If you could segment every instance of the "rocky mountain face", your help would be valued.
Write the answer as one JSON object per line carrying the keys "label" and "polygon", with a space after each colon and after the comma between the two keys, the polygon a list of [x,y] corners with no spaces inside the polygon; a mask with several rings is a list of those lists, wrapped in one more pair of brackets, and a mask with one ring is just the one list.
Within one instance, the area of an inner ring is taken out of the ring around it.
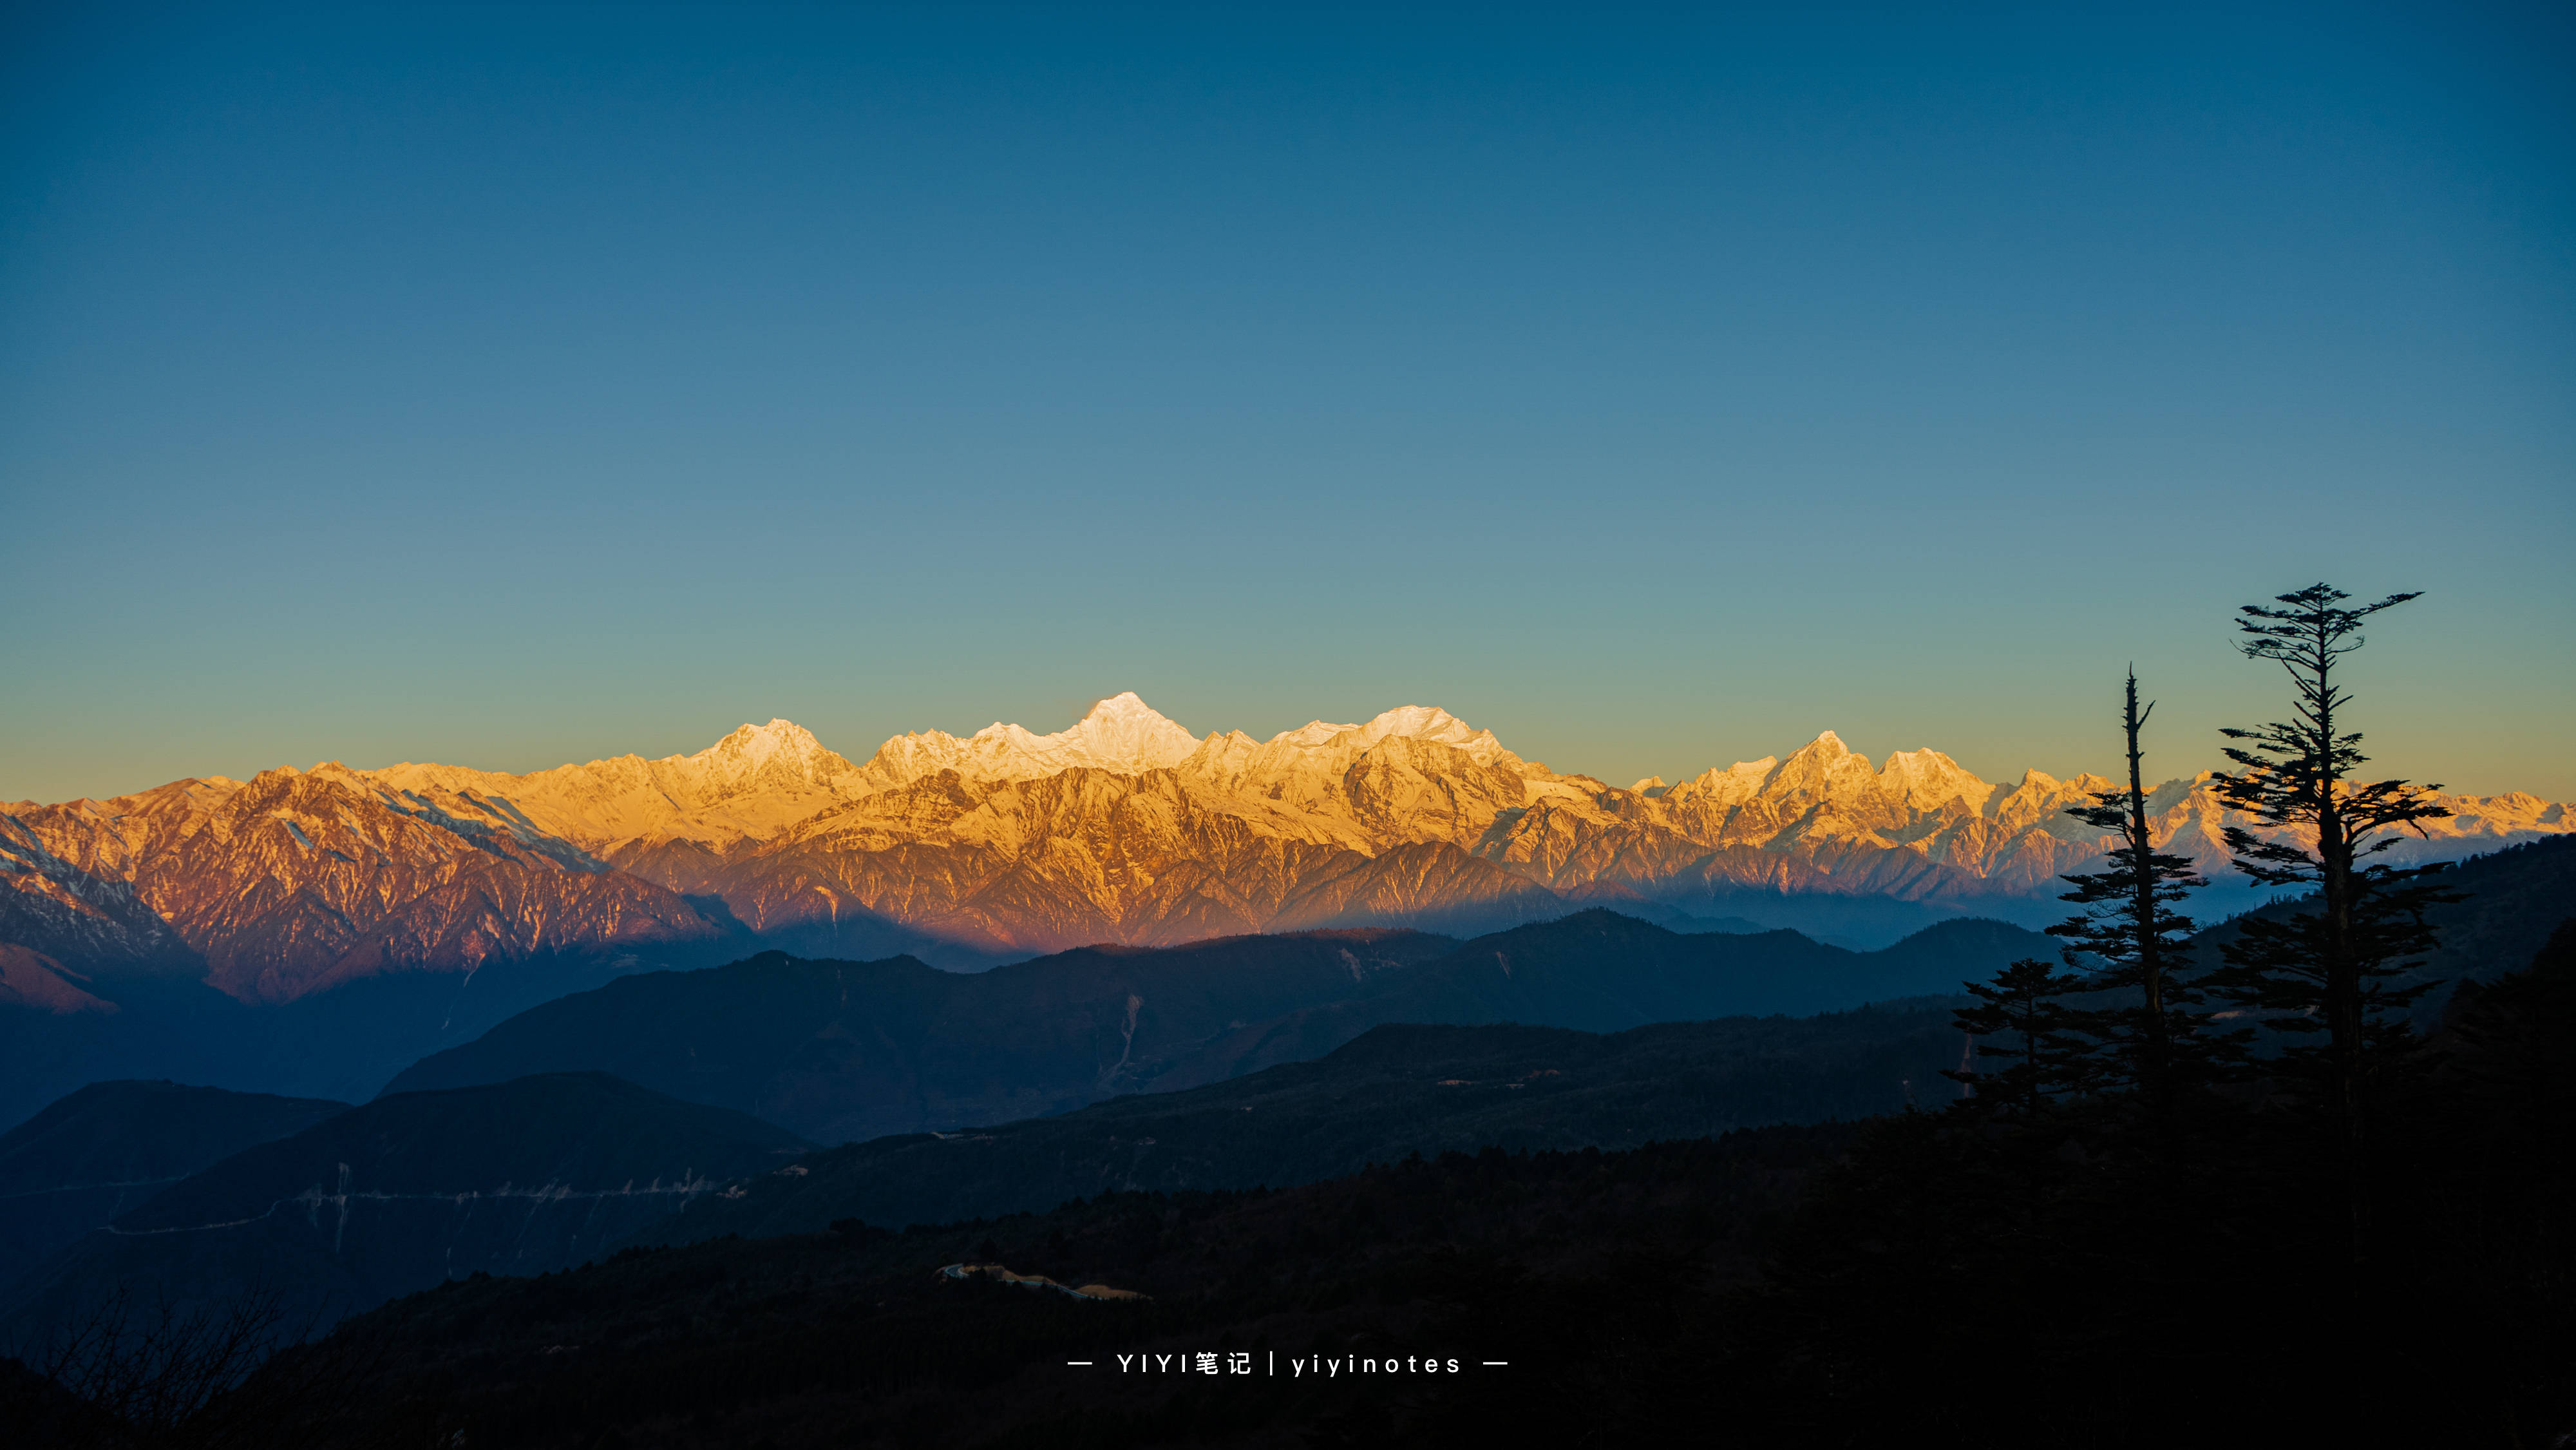
{"label": "rocky mountain face", "polygon": [[88,990],[99,976],[188,976],[202,972],[202,963],[164,919],[138,897],[130,881],[88,872],[54,854],[36,830],[14,815],[0,814],[0,883],[9,889],[0,890],[0,1003],[58,1015],[114,1013],[114,1003]]}
{"label": "rocky mountain face", "polygon": [[721,937],[726,927],[671,891],[595,860],[572,841],[532,826],[496,804],[487,815],[451,814],[425,796],[328,763],[307,771],[273,769],[246,783],[219,778],[186,780],[109,802],[78,801],[0,817],[0,839],[24,840],[27,866],[11,873],[16,899],[54,902],[61,928],[24,945],[96,967],[89,941],[104,941],[116,951],[109,964],[182,950],[201,960],[205,981],[240,1001],[283,1002],[365,976],[419,969],[470,974],[491,958],[513,959],[569,948],[606,949]]}
{"label": "rocky mountain face", "polygon": [[[1236,933],[1374,924],[1479,931],[1599,903],[1742,912],[1745,901],[1911,902],[1923,914],[2053,915],[2056,877],[2099,858],[2102,836],[2063,813],[2110,783],[2093,775],[1987,783],[1928,748],[1870,763],[1828,731],[1791,754],[1623,788],[1528,761],[1443,710],[1409,705],[1355,725],[1317,721],[1262,741],[1236,731],[1199,737],[1125,693],[1051,736],[1000,723],[962,738],[936,731],[895,737],[857,766],[784,719],[741,728],[694,756],[610,759],[516,776],[422,763],[185,780],[129,797],[0,810],[0,991],[53,1013],[111,1010],[97,972],[190,972],[240,1001],[283,1002],[386,973],[474,974],[483,964],[571,952],[669,963],[763,943],[818,957],[950,952],[985,961],[1091,943],[1165,944]],[[2463,854],[2576,828],[2567,805],[2514,794],[2456,800],[2411,854]],[[2152,803],[2163,844],[2219,870],[2226,813],[2199,778],[2164,783]]]}

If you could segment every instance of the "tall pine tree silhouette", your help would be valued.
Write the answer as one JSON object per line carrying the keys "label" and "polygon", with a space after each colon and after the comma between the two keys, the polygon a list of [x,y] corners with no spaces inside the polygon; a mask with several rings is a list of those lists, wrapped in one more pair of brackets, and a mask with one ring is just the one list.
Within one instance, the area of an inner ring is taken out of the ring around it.
{"label": "tall pine tree silhouette", "polygon": [[2282,920],[2259,913],[2243,918],[2209,986],[2225,998],[2260,1013],[2266,1026],[2303,1039],[2285,1050],[2283,1067],[2314,1089],[2338,1158],[2348,1254],[2356,1267],[2368,1254],[2369,1217],[2366,1179],[2374,1090],[2413,1043],[2403,1009],[2430,984],[2405,985],[2401,976],[2434,942],[2422,911],[2445,896],[2423,879],[2437,868],[2401,869],[2369,859],[2396,843],[2391,829],[2451,813],[2405,781],[2356,782],[2354,772],[2367,759],[2345,715],[2353,700],[2334,676],[2341,658],[2362,647],[2365,619],[2419,596],[2406,592],[2353,608],[2346,593],[2321,583],[2240,610],[2241,651],[2249,658],[2280,663],[2294,686],[2293,719],[2248,730],[2226,729],[2226,754],[2239,768],[2213,782],[2222,801],[2281,833],[2268,839],[2231,825],[2225,839],[2239,869],[2260,884],[2312,892]]}
{"label": "tall pine tree silhouette", "polygon": [[2079,954],[2096,962],[2090,986],[2134,994],[2135,1002],[2095,1013],[2094,1024],[2106,1039],[2108,1084],[2137,1090],[2152,1120],[2169,1122],[2179,1093],[2206,1084],[2221,1060],[2240,1054],[2246,1034],[2214,1031],[2195,984],[2183,975],[2195,922],[2175,909],[2203,881],[2187,858],[2156,851],[2149,823],[2142,765],[2142,730],[2155,705],[2140,706],[2137,678],[2132,670],[2125,681],[2122,722],[2127,748],[2128,788],[2095,793],[2094,804],[2069,808],[2068,814],[2118,836],[2121,843],[2108,853],[2108,870],[2063,878],[2076,888],[2062,897],[2083,910],[2047,931],[2068,941],[2069,965],[2080,965]]}

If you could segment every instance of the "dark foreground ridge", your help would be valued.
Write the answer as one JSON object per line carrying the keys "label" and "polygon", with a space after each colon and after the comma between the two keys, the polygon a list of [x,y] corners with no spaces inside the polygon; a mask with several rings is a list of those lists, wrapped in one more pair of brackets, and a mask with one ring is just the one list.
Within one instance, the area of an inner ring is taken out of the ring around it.
{"label": "dark foreground ridge", "polygon": [[[1867,1124],[1766,1128],[1613,1152],[1440,1154],[1274,1192],[1106,1195],[1033,1214],[894,1232],[848,1218],[821,1232],[631,1249],[563,1274],[453,1283],[387,1306],[273,1362],[212,1412],[233,1431],[309,1447],[459,1443],[499,1450],[616,1446],[1153,1446],[1619,1444],[1841,1445],[2551,1444],[2576,1425],[2566,1206],[2576,1185],[2576,921],[2523,973],[2469,993],[2407,1087],[2396,1180],[2423,1188],[2388,1200],[2391,1235],[2416,1250],[2380,1266],[2356,1303],[2309,1293],[2332,1261],[2297,1123],[2248,1111],[2203,1143],[2214,1173],[2176,1197],[2124,1204],[2116,1128],[2074,1126],[2102,1157],[2024,1160],[1973,1111],[1899,1113]],[[1151,1297],[1090,1300],[941,1271],[965,1262]],[[2380,1375],[2343,1367],[2371,1343],[2405,1346]]]}
{"label": "dark foreground ridge", "polygon": [[[1439,1154],[1278,1191],[1104,1195],[1048,1211],[897,1232],[848,1217],[821,1231],[637,1249],[539,1278],[470,1277],[388,1305],[273,1361],[190,1423],[193,1441],[333,1447],[462,1443],[479,1447],[1134,1445],[1697,1443],[1712,1431],[1748,1445],[2549,1444],[2576,1427],[2576,1336],[2566,1305],[2576,1160],[2576,924],[2567,925],[2526,972],[2466,993],[2402,1087],[2383,1210],[2390,1256],[2355,1301],[2314,1292],[2336,1267],[2305,1123],[2256,1103],[2225,1107],[2193,1129],[2207,1175],[2137,1196],[2119,1123],[2072,1118],[2057,1144],[2002,1134],[1975,1111],[1904,1112],[1862,1124],[1767,1128],[1615,1152]],[[1151,1296],[1104,1302],[942,1275],[968,1262]],[[14,1379],[35,1413],[79,1414]]]}
{"label": "dark foreground ridge", "polygon": [[[1648,1429],[1662,1411],[1596,1376],[1627,1354],[1644,1377],[1681,1371],[1675,1331],[1753,1273],[1761,1225],[1790,1204],[1803,1177],[1849,1130],[1783,1128],[1617,1153],[1449,1155],[1279,1193],[1110,1196],[1037,1215],[894,1234],[846,1223],[838,1232],[633,1251],[565,1275],[452,1284],[377,1311],[272,1369],[279,1377],[335,1355],[357,1368],[351,1392],[288,1417],[295,1444],[438,1443],[461,1432],[472,1446],[1133,1444],[1366,1443],[1446,1425],[1454,1443],[1566,1443]],[[1106,1283],[1151,1297],[1105,1303],[942,1274],[959,1261],[994,1262],[1069,1284]],[[1162,1356],[1164,1372],[1119,1369],[1120,1354]],[[1581,1338],[1611,1352],[1568,1362],[1561,1348]]]}

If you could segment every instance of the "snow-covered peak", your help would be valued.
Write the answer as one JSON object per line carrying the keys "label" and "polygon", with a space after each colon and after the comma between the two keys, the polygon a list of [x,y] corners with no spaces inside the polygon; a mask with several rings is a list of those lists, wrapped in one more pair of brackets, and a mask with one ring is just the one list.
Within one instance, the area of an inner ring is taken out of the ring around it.
{"label": "snow-covered peak", "polygon": [[1134,691],[1125,691],[1096,701],[1075,728],[1125,721],[1156,722],[1167,725],[1174,723],[1149,706]]}
{"label": "snow-covered peak", "polygon": [[690,755],[659,762],[670,774],[701,788],[723,789],[762,779],[818,784],[849,773],[849,762],[823,746],[811,732],[783,718],[774,718],[764,725],[744,724],[706,748]]}
{"label": "snow-covered peak", "polygon": [[1878,775],[1866,757],[1851,750],[1829,729],[1788,756],[1763,782],[1760,794],[1788,810],[1803,811],[1819,804],[1840,808],[1845,803],[1873,802],[1882,790]]}
{"label": "snow-covered peak", "polygon": [[1972,810],[1981,807],[1993,788],[1940,751],[1924,748],[1913,751],[1891,753],[1880,773],[1880,784],[1889,796],[1915,809],[1937,810],[1954,800],[1962,801]]}
{"label": "snow-covered peak", "polygon": [[1384,711],[1361,728],[1371,742],[1392,735],[1431,740],[1455,744],[1472,737],[1476,732],[1442,708],[1433,706],[1407,705]]}
{"label": "snow-covered peak", "polygon": [[1341,735],[1364,729],[1359,724],[1333,723],[1318,719],[1274,737],[1273,742],[1309,748],[1318,747]]}
{"label": "snow-covered peak", "polygon": [[1046,739],[1083,750],[1099,767],[1137,772],[1177,765],[1198,748],[1198,739],[1185,728],[1157,712],[1133,692],[1124,692],[1097,702],[1073,728]]}
{"label": "snow-covered peak", "polygon": [[788,720],[774,717],[765,725],[743,724],[710,746],[686,758],[692,761],[714,764],[720,762],[755,769],[775,758],[804,760],[823,750],[815,735]]}
{"label": "snow-covered peak", "polygon": [[1507,753],[1490,731],[1478,730],[1438,706],[1405,705],[1383,712],[1360,728],[1363,739],[1372,744],[1390,737],[1426,740],[1457,748],[1488,764]]}
{"label": "snow-covered peak", "polygon": [[1146,704],[1131,691],[1100,700],[1073,727],[1042,737],[1015,723],[995,722],[962,740],[938,730],[895,737],[881,747],[864,772],[872,788],[884,789],[942,770],[954,770],[971,779],[1018,780],[1041,778],[1077,767],[1133,774],[1177,766],[1199,749],[1200,739]]}
{"label": "snow-covered peak", "polygon": [[1757,761],[1737,762],[1723,769],[1712,768],[1672,791],[1670,797],[1697,801],[1718,809],[1728,809],[1754,798],[1780,764],[1776,757],[1766,756]]}

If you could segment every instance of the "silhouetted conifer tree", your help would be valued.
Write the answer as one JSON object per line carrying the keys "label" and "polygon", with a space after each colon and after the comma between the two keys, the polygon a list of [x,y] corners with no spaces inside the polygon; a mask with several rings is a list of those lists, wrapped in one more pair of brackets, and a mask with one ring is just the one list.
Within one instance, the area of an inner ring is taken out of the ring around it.
{"label": "silhouetted conifer tree", "polygon": [[2352,608],[2345,593],[2322,583],[2240,610],[2243,654],[2283,665],[2294,687],[2293,719],[2250,730],[2224,729],[2237,772],[2216,777],[2219,798],[2288,838],[2267,840],[2234,826],[2225,835],[2238,868],[2262,885],[2313,890],[2303,908],[2281,920],[2248,915],[2208,985],[2223,997],[2262,1013],[2265,1026],[2300,1037],[2323,1033],[2323,1044],[2297,1043],[2284,1052],[2285,1066],[2314,1087],[2329,1122],[2341,1167],[2350,1254],[2357,1260],[2365,1253],[2368,1229],[2364,1173],[2373,1090],[2415,1042],[2403,1009],[2430,984],[2405,985],[2401,976],[2435,941],[2421,913],[2446,897],[2423,879],[2438,867],[2407,870],[2368,860],[2395,843],[2388,829],[2451,813],[2405,781],[2355,782],[2352,773],[2366,760],[2344,714],[2353,699],[2333,673],[2341,657],[2363,647],[2362,622],[2370,616],[2418,596],[2408,592]]}
{"label": "silhouetted conifer tree", "polygon": [[2169,1118],[2178,1092],[2207,1082],[2219,1060],[2241,1053],[2246,1034],[2214,1031],[2193,982],[2178,973],[2189,961],[2193,920],[2174,909],[2203,881],[2188,858],[2157,852],[2150,830],[2143,779],[2141,734],[2154,702],[2141,707],[2134,671],[2126,679],[2122,720],[2127,747],[2128,787],[2096,793],[2093,805],[2070,808],[2068,814],[2121,837],[2105,871],[2065,877],[2076,889],[2061,898],[2084,909],[2047,931],[2068,941],[2069,965],[2078,967],[2077,954],[2089,955],[2099,965],[2088,985],[2136,994],[2137,1004],[2105,1009],[2093,1017],[2107,1044],[2106,1085],[2136,1088],[2155,1119]]}
{"label": "silhouetted conifer tree", "polygon": [[1964,984],[1981,1004],[1955,1012],[1957,1026],[1980,1041],[1975,1055],[2008,1063],[1998,1071],[1946,1071],[1944,1075],[1968,1085],[1975,1094],[1963,1104],[1972,1112],[2013,1114],[2025,1121],[2036,1121],[2055,1103],[2090,1091],[2098,1080],[2096,1015],[2070,1008],[2060,999],[2087,986],[2083,979],[2028,957],[2009,964],[1988,983]]}
{"label": "silhouetted conifer tree", "polygon": [[1981,1171],[1962,1173],[1952,1189],[1974,1200],[1996,1191],[2007,1195],[2007,1214],[2024,1237],[2014,1264],[1994,1263],[1981,1275],[1997,1293],[2005,1279],[2018,1279],[2050,1257],[2050,1203],[2067,1178],[2068,1165],[2058,1154],[2074,1121],[2073,1106],[2097,1085],[2101,1028],[2093,1013],[2072,1009],[2062,998],[2087,986],[2081,978],[2027,957],[2002,968],[1990,982],[1965,984],[1979,1005],[1955,1012],[1956,1025],[1977,1040],[1976,1056],[2003,1064],[1997,1070],[1945,1072],[1972,1090],[1951,1112],[1986,1128],[1960,1144],[1962,1169],[1974,1163],[2002,1175],[1980,1185]]}

